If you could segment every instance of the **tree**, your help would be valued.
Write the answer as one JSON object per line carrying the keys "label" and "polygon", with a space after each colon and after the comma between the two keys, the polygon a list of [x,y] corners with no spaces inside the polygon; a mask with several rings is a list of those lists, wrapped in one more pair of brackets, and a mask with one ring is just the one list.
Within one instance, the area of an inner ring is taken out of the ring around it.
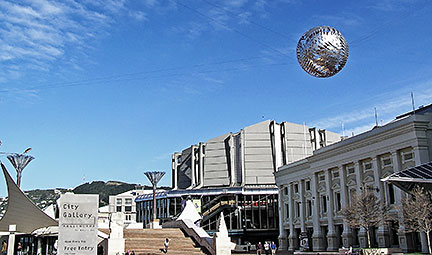
{"label": "tree", "polygon": [[425,191],[424,189],[417,186],[411,193],[411,197],[406,197],[402,199],[402,209],[404,217],[403,223],[407,231],[415,231],[422,232],[426,233],[427,237],[428,246],[429,254],[432,254],[432,250],[430,242],[430,236],[432,229],[432,191]]}
{"label": "tree", "polygon": [[378,226],[385,223],[389,218],[388,210],[387,206],[378,199],[370,188],[364,185],[361,187],[361,192],[357,192],[352,195],[350,205],[349,205],[341,210],[341,214],[343,215],[345,220],[350,227],[357,228],[362,227],[366,230],[367,236],[368,248],[371,248],[371,243],[370,230],[374,227]]}

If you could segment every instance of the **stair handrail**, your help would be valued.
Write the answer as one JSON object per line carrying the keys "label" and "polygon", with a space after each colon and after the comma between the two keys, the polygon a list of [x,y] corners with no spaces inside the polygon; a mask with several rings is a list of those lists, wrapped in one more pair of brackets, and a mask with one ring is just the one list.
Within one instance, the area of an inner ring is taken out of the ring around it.
{"label": "stair handrail", "polygon": [[183,220],[178,220],[176,221],[163,223],[162,226],[164,228],[180,228],[185,234],[193,239],[195,243],[199,244],[201,248],[203,248],[211,255],[215,255],[216,253],[212,244],[213,243],[213,239],[208,234],[205,230],[195,225],[191,220],[187,219]]}

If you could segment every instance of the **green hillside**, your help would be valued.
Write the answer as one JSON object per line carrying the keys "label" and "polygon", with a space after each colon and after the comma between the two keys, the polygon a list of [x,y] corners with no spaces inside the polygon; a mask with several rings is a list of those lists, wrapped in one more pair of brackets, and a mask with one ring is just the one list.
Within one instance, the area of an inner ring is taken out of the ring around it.
{"label": "green hillside", "polygon": [[[77,194],[99,194],[99,206],[104,206],[108,204],[110,195],[115,195],[131,190],[135,189],[136,184],[131,184],[122,182],[114,181],[110,181],[106,182],[102,181],[93,181],[95,182],[81,184],[73,189],[66,189],[62,188],[41,190],[42,189],[30,190],[24,192],[39,208],[43,209],[47,208],[50,204],[55,204],[60,195],[67,192],[71,192]],[[0,217],[3,215],[8,199],[6,198],[0,198]],[[151,189],[151,187],[145,186],[146,189]]]}
{"label": "green hillside", "polygon": [[90,183],[85,183],[78,186],[72,190],[73,193],[78,194],[99,194],[99,199],[100,203],[99,206],[103,206],[108,204],[110,195],[115,195],[131,190],[135,189],[136,184],[130,184],[122,182],[114,181],[102,182],[104,181],[94,181]]}

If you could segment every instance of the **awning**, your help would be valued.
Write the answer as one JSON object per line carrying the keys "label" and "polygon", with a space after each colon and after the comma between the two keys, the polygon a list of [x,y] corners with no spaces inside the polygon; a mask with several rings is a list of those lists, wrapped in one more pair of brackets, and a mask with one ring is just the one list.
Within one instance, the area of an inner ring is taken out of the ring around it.
{"label": "awning", "polygon": [[432,162],[424,164],[406,169],[392,174],[380,180],[385,182],[389,182],[394,185],[406,192],[410,192],[417,186],[423,187],[429,190],[432,190]]}
{"label": "awning", "polygon": [[30,234],[35,230],[45,227],[54,226],[58,226],[58,222],[43,212],[25,195],[15,183],[9,174],[5,166],[1,163],[0,163],[5,177],[8,191],[8,202],[4,216],[0,220],[0,231],[9,231],[9,225],[16,225],[16,231],[18,232]]}

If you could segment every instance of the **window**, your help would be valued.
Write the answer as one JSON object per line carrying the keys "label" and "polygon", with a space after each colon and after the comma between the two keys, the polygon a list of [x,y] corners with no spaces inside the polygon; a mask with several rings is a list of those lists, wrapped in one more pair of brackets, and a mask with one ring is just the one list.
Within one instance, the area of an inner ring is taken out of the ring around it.
{"label": "window", "polygon": [[121,212],[122,210],[122,206],[116,206],[116,212]]}
{"label": "window", "polygon": [[389,157],[384,157],[386,158],[382,158],[381,161],[383,167],[391,166],[392,165],[392,161],[391,160]]}
{"label": "window", "polygon": [[365,162],[363,165],[365,172],[367,170],[371,170],[372,168],[372,163],[370,162]]}
{"label": "window", "polygon": [[327,211],[327,198],[324,194],[324,196],[321,196],[321,211],[322,213],[326,213]]}
{"label": "window", "polygon": [[311,187],[310,186],[310,181],[306,181],[305,184],[306,191],[307,189],[309,191]]}
{"label": "window", "polygon": [[323,175],[319,176],[319,181],[325,181],[325,177],[326,176]]}
{"label": "window", "polygon": [[348,174],[354,174],[355,172],[355,168],[352,166],[348,167],[347,170]]}
{"label": "window", "polygon": [[338,178],[339,176],[339,171],[337,170],[335,171],[333,171],[333,178]]}
{"label": "window", "polygon": [[286,218],[289,219],[289,204],[285,204]]}
{"label": "window", "polygon": [[122,199],[121,198],[117,198],[116,201],[117,205],[121,205],[122,203]]}
{"label": "window", "polygon": [[298,202],[296,202],[296,217],[300,217],[300,203]]}
{"label": "window", "polygon": [[125,204],[129,205],[132,204],[132,199],[130,198],[126,198],[125,200]]}
{"label": "window", "polygon": [[388,184],[389,198],[389,202],[390,204],[394,204],[395,203],[395,199],[394,186],[392,184]]}
{"label": "window", "polygon": [[341,209],[341,194],[338,192],[335,193],[335,199],[336,197],[335,203],[336,211],[340,211]]}
{"label": "window", "polygon": [[284,193],[283,191],[284,195],[288,195],[288,187],[284,187],[283,189]]}
{"label": "window", "polygon": [[402,158],[403,162],[409,161],[413,159],[414,157],[413,152],[411,151],[407,152],[403,152],[402,154]]}
{"label": "window", "polygon": [[132,206],[125,206],[125,212],[131,212],[132,210]]}
{"label": "window", "polygon": [[295,184],[294,185],[294,192],[297,193],[299,192],[299,187],[297,183]]}
{"label": "window", "polygon": [[307,215],[308,217],[312,216],[312,202],[313,201],[309,200],[307,202]]}

